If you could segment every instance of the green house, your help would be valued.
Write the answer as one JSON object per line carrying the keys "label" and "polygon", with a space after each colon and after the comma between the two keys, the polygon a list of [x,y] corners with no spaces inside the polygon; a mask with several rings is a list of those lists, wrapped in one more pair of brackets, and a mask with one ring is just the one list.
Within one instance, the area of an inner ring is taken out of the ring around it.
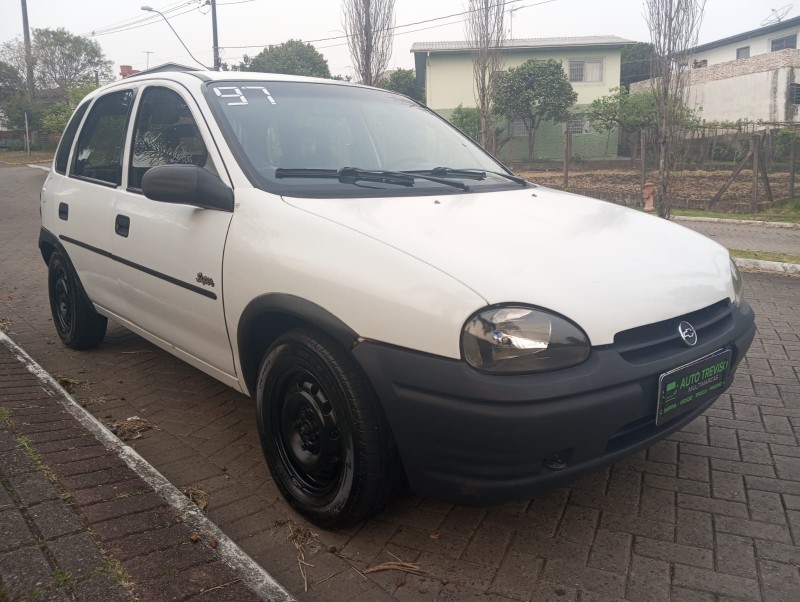
{"label": "green house", "polygon": [[[616,131],[610,135],[595,133],[579,112],[595,99],[605,95],[620,84],[621,51],[624,46],[635,42],[615,36],[589,36],[584,37],[540,38],[507,40],[503,47],[504,69],[518,66],[530,59],[544,60],[553,59],[561,62],[578,97],[577,103],[573,109],[575,116],[566,123],[543,123],[537,132],[533,160],[558,160],[563,158],[564,129],[572,133],[572,154],[587,159],[616,156],[617,142]],[[473,51],[468,41],[415,42],[410,50],[415,56],[415,67],[419,84],[424,85],[428,106],[447,118],[460,103],[467,108],[476,106],[472,63]],[[527,134],[522,123],[512,123],[508,125],[511,141],[498,153],[504,161],[528,161]]]}

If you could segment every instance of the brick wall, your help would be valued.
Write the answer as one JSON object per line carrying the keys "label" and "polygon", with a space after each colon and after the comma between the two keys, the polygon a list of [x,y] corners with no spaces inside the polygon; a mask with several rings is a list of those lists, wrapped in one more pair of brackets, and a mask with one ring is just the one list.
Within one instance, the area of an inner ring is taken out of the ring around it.
{"label": "brick wall", "polygon": [[[761,54],[748,58],[719,63],[702,68],[692,69],[691,74],[690,85],[694,85],[741,76],[766,72],[789,67],[800,67],[800,49],[787,49],[780,51]],[[645,91],[650,88],[651,80],[647,80],[631,84],[631,92]]]}

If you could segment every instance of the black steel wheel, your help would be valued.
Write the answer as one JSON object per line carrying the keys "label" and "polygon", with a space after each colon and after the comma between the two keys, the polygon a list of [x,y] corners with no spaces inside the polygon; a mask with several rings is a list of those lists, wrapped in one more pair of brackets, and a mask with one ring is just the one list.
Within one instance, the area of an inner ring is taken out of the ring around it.
{"label": "black steel wheel", "polygon": [[277,485],[292,506],[316,524],[328,528],[339,528],[357,523],[380,511],[392,496],[401,474],[392,437],[376,399],[357,366],[344,350],[322,333],[309,330],[295,330],[284,335],[268,349],[260,369],[257,392],[259,434],[270,471]]}
{"label": "black steel wheel", "polygon": [[76,349],[85,349],[97,346],[102,340],[106,331],[107,319],[96,312],[86,297],[76,276],[68,263],[60,253],[53,252],[48,263],[48,283],[49,297],[53,321],[59,336],[66,346]]}

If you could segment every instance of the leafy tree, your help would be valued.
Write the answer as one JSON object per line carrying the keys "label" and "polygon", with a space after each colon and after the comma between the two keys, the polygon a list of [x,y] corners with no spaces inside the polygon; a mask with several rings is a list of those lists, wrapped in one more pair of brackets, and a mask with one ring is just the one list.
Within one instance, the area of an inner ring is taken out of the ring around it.
{"label": "leafy tree", "polygon": [[389,77],[384,79],[379,82],[379,87],[401,93],[421,102],[425,103],[425,93],[423,88],[417,84],[415,70],[405,69],[396,69]]}
{"label": "leafy tree", "polygon": [[[98,80],[105,82],[112,79],[111,61],[107,60],[103,51],[98,42],[82,36],[75,35],[63,28],[44,28],[33,30],[32,41],[32,55],[34,63],[34,73],[37,88],[43,90],[57,89],[64,100],[68,90]],[[4,44],[0,53],[3,59],[16,69],[21,79],[25,80],[24,42],[17,38]]]}
{"label": "leafy tree", "polygon": [[550,59],[543,61],[530,59],[520,66],[501,74],[495,87],[493,98],[494,110],[511,121],[518,120],[522,121],[528,134],[528,156],[533,156],[536,132],[543,120],[563,122],[569,118],[569,110],[577,101],[577,94],[573,89],[560,62]]}
{"label": "leafy tree", "polygon": [[594,130],[601,133],[608,133],[619,127],[623,127],[628,134],[637,134],[642,130],[654,129],[656,123],[655,106],[654,96],[650,91],[630,94],[625,87],[618,87],[610,90],[608,95],[595,99],[583,113],[591,123]]}
{"label": "leafy tree", "polygon": [[24,92],[24,82],[15,68],[8,63],[0,60],[0,103],[1,103]]}
{"label": "leafy tree", "polygon": [[266,48],[252,58],[245,56],[243,61],[236,70],[286,74],[327,78],[331,77],[327,61],[311,44],[296,40],[290,40],[284,43]]}
{"label": "leafy tree", "polygon": [[620,81],[622,86],[629,88],[630,84],[636,82],[650,79],[651,75],[651,65],[653,57],[653,45],[650,43],[636,42],[638,43],[623,46],[621,53],[621,64]]}
{"label": "leafy tree", "polygon": [[70,117],[77,106],[83,98],[97,87],[93,82],[85,85],[74,88],[67,91],[67,101],[48,106],[44,111],[41,117],[41,129],[49,133],[60,135],[62,134]]}
{"label": "leafy tree", "polygon": [[460,103],[449,119],[452,124],[476,141],[480,138],[481,132],[481,114],[479,109],[475,107],[465,107]]}

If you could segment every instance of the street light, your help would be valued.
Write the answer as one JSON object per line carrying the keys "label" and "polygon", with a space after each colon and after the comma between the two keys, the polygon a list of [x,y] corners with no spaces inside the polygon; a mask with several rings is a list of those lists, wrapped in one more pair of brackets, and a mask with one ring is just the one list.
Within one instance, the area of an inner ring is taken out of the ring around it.
{"label": "street light", "polygon": [[153,12],[159,14],[164,20],[173,32],[191,58],[205,69],[209,68],[194,57],[194,56],[185,44],[176,31],[172,26],[166,16],[161,12],[149,6],[146,5],[141,7],[141,10],[149,12]]}

